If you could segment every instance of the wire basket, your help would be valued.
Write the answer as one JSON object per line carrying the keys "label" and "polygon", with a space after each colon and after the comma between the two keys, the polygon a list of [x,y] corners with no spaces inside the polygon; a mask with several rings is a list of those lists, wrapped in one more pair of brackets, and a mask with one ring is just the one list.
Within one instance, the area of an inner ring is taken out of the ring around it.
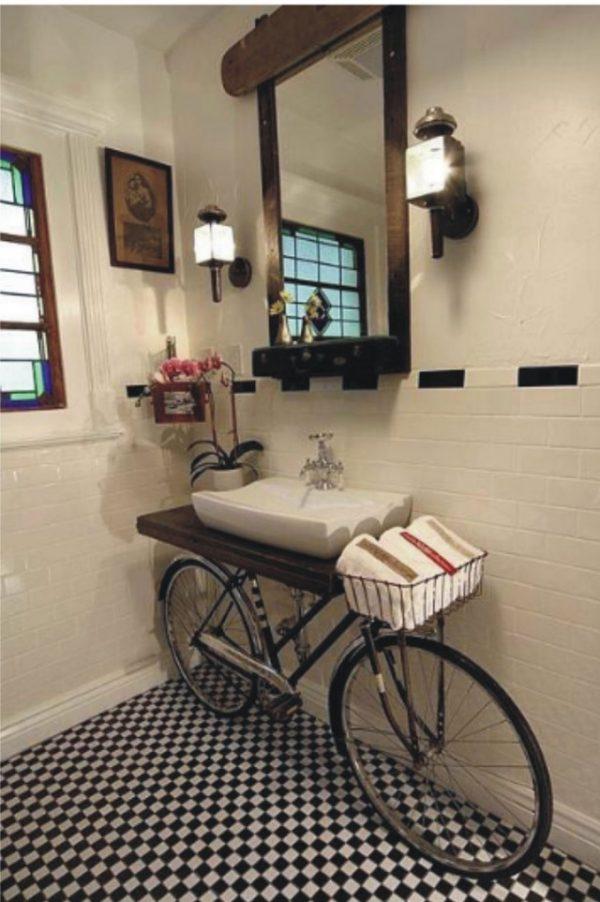
{"label": "wire basket", "polygon": [[455,610],[472,597],[480,595],[483,575],[483,561],[488,552],[483,553],[459,567],[452,574],[444,573],[425,578],[409,585],[404,585],[341,573],[348,607],[362,615],[385,622],[395,630],[412,631],[433,623],[439,614],[447,614]]}

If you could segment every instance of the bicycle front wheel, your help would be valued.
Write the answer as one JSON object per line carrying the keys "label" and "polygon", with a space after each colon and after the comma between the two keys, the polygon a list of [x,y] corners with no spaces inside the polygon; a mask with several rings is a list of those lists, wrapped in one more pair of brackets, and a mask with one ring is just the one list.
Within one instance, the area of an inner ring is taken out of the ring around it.
{"label": "bicycle front wheel", "polygon": [[330,720],[338,746],[346,755],[365,794],[393,832],[415,850],[449,870],[472,878],[499,877],[521,870],[537,856],[547,838],[551,822],[552,798],[550,779],[539,745],[521,712],[495,680],[473,662],[455,650],[431,639],[408,636],[404,648],[397,634],[384,632],[374,642],[381,678],[375,678],[365,644],[352,647],[338,666],[330,691]]}

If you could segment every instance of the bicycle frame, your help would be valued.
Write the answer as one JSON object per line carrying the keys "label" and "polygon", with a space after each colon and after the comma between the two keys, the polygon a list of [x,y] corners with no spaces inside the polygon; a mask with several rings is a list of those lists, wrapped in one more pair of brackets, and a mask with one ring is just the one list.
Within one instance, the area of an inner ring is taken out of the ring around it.
{"label": "bicycle frame", "polygon": [[[438,708],[435,734],[416,712],[411,701],[412,689],[406,654],[405,636],[401,632],[398,636],[402,668],[402,677],[398,676],[389,652],[384,657],[397,691],[407,710],[409,731],[407,736],[396,719],[389,702],[374,640],[378,632],[384,627],[383,623],[370,620],[350,609],[286,679],[294,689],[298,682],[326,653],[337,640],[353,625],[360,621],[362,637],[367,649],[371,666],[384,710],[392,727],[400,740],[417,762],[420,756],[417,726],[432,741],[442,746],[444,739],[445,715],[444,678],[443,664],[438,675]],[[257,616],[268,663],[278,673],[283,675],[279,653],[300,634],[302,630],[330,604],[339,593],[326,594],[318,598],[315,602],[280,639],[275,639],[265,607],[257,575],[241,568],[232,574],[223,593],[215,603],[214,609],[229,589],[234,587],[242,589],[247,581],[251,585],[251,602]],[[443,642],[444,615],[439,615],[437,623],[438,638]],[[212,609],[204,620],[208,622],[212,613]]]}

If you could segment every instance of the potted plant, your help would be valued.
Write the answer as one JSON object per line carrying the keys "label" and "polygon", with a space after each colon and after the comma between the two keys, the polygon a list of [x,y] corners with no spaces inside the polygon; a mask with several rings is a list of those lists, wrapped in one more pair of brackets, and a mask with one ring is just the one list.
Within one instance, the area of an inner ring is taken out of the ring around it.
{"label": "potted plant", "polygon": [[[255,440],[240,441],[238,432],[235,390],[235,373],[231,366],[215,353],[204,360],[196,361],[198,380],[203,387],[207,401],[212,437],[208,439],[198,440],[191,443],[189,449],[201,447],[205,448],[193,457],[190,467],[190,481],[193,490],[197,490],[199,481],[203,478],[203,487],[218,491],[238,488],[250,481],[258,475],[254,467],[244,459],[250,453],[263,450],[262,444]],[[210,380],[218,375],[221,385],[228,390],[232,446],[228,451],[219,441],[216,425],[215,395]]]}

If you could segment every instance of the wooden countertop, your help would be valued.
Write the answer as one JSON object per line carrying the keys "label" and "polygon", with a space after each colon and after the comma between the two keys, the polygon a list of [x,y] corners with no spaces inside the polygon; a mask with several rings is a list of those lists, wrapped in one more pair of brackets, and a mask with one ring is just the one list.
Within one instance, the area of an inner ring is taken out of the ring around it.
{"label": "wooden countertop", "polygon": [[265,545],[207,528],[199,520],[191,505],[163,510],[139,516],[137,520],[137,530],[141,534],[223,563],[240,567],[292,587],[303,589],[318,594],[333,593],[341,590],[341,582],[335,571],[336,558],[325,560]]}

